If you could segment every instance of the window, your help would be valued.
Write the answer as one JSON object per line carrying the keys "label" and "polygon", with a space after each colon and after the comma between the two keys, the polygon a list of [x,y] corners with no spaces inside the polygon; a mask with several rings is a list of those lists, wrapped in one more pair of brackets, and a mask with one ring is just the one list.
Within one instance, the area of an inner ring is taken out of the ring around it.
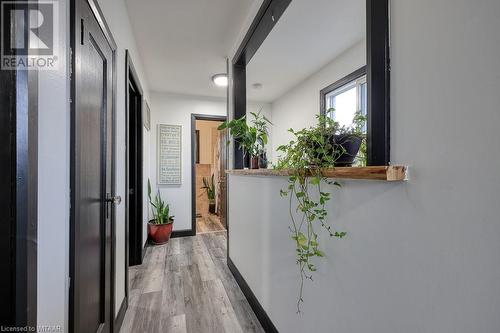
{"label": "window", "polygon": [[[359,111],[363,116],[367,116],[367,86],[366,75],[364,72],[364,68],[363,68],[322,90],[321,93],[322,114],[333,108],[335,112],[328,114],[330,116],[342,126],[350,126],[355,115]],[[366,123],[363,130],[366,134]]]}
{"label": "window", "polygon": [[[321,114],[326,114],[329,116],[341,126],[351,127],[353,124],[353,120],[358,112],[364,117],[368,117],[367,88],[366,66],[350,74],[329,86],[321,90],[320,95]],[[363,121],[360,125],[358,121],[357,126],[362,125],[361,129],[364,135],[359,151],[354,162],[354,166],[366,166],[368,162],[367,145],[367,122]],[[327,113],[332,108],[336,111]]]}

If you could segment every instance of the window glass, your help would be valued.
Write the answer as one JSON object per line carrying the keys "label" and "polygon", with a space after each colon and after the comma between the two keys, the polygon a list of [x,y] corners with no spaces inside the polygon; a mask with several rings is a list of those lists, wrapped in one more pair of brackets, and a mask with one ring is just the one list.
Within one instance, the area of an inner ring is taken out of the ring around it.
{"label": "window glass", "polygon": [[357,90],[355,85],[350,85],[347,89],[343,87],[326,95],[326,102],[327,110],[334,108],[335,112],[331,114],[332,118],[336,121],[342,126],[351,126],[353,118],[357,109]]}
{"label": "window glass", "polygon": [[[335,109],[335,112],[329,114],[332,118],[342,126],[352,126],[352,121],[357,111],[360,111],[362,115],[367,116],[367,89],[366,76],[364,76],[347,84],[325,95],[325,104],[327,112],[331,108]],[[366,134],[366,124],[365,122],[364,131]]]}
{"label": "window glass", "polygon": [[[361,114],[366,117],[367,115],[367,88],[366,77],[364,77],[364,81],[362,81],[359,87],[359,102]],[[362,132],[366,133],[367,131],[367,126],[366,121]]]}

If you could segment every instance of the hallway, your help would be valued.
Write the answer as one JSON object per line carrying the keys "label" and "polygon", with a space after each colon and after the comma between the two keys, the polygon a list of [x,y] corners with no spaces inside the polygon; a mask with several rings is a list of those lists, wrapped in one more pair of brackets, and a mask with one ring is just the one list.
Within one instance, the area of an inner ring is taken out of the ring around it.
{"label": "hallway", "polygon": [[226,232],[217,232],[189,237],[172,239],[165,245],[148,247],[143,264],[129,268],[130,289],[129,304],[121,330],[122,333],[135,332],[173,332],[206,333],[264,332],[226,264]]}

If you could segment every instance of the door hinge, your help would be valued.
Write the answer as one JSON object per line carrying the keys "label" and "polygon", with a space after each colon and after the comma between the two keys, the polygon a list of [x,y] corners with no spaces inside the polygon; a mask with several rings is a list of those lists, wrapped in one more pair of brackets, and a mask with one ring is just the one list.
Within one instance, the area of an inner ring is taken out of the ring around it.
{"label": "door hinge", "polygon": [[82,17],[81,22],[81,45],[84,45],[84,20]]}

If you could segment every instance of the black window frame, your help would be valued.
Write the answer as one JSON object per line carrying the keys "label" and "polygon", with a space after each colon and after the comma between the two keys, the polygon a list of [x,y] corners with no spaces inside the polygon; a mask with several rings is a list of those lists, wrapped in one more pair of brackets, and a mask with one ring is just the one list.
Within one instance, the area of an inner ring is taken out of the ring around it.
{"label": "black window frame", "polygon": [[341,88],[353,82],[366,75],[366,66],[364,66],[349,74],[330,85],[320,90],[320,114],[325,115],[327,110],[326,109],[326,103],[325,105],[326,96],[332,92]]}
{"label": "black window frame", "polygon": [[[385,166],[390,164],[390,7],[389,0],[366,0],[366,59],[367,95],[367,166]],[[232,105],[235,119],[246,114],[246,66],[272,30],[292,0],[264,0],[248,31],[238,49],[232,61]],[[235,142],[233,165],[235,169],[243,169],[243,153]]]}

